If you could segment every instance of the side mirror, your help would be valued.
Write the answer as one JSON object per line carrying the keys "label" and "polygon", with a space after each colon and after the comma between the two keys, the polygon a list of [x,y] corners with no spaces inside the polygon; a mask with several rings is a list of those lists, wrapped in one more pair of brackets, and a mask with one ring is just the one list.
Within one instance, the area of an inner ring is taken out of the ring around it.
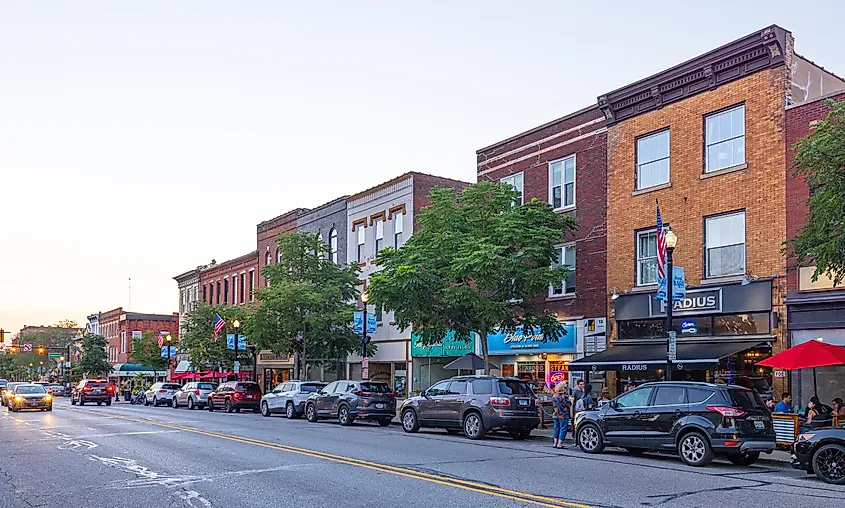
{"label": "side mirror", "polygon": [[427,399],[431,398],[428,390],[425,390],[421,392],[421,396],[422,396]]}
{"label": "side mirror", "polygon": [[608,402],[608,404],[611,408],[616,409],[618,408],[618,404],[616,400],[612,400]]}

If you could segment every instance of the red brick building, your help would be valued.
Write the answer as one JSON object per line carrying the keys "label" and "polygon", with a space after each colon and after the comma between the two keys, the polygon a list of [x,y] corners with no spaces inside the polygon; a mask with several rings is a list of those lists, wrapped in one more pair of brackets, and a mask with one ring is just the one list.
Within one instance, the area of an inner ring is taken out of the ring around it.
{"label": "red brick building", "polygon": [[226,304],[239,305],[254,301],[254,292],[258,275],[258,251],[252,252],[224,262],[206,266],[200,270],[200,299],[211,305]]}
{"label": "red brick building", "polygon": [[257,249],[259,273],[258,278],[258,284],[262,286],[266,285],[266,280],[260,273],[261,269],[269,264],[277,263],[280,256],[276,242],[276,238],[282,233],[295,232],[297,227],[297,219],[300,214],[308,210],[298,208],[285,213],[274,218],[262,222],[257,225]]}
{"label": "red brick building", "polygon": [[120,307],[100,314],[100,333],[107,339],[107,359],[111,364],[124,363],[137,363],[131,358],[133,338],[140,338],[143,333],[164,334],[170,334],[174,342],[178,340],[179,326],[179,314],[149,314],[125,311]]}
{"label": "red brick building", "polygon": [[545,309],[557,314],[559,320],[566,324],[567,333],[574,333],[574,337],[562,339],[557,347],[550,343],[541,354],[504,356],[493,362],[502,364],[502,374],[519,376],[544,381],[547,372],[567,372],[569,360],[603,350],[606,344],[605,329],[607,311],[606,280],[607,137],[604,116],[595,104],[481,149],[477,151],[477,179],[508,182],[521,192],[523,201],[535,198],[551,203],[558,213],[570,215],[578,221],[578,230],[573,234],[558,240],[560,262],[570,267],[570,276],[558,286],[550,287],[542,302]]}

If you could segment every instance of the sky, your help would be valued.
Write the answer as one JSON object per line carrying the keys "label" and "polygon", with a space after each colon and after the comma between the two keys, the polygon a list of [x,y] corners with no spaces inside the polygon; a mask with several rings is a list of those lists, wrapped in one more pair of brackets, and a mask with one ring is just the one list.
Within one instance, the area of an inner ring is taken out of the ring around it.
{"label": "sky", "polygon": [[128,305],[131,278],[131,311],[166,314],[178,310],[178,289],[172,277],[214,259],[220,262],[256,249],[255,224],[297,207],[312,207],[372,186],[410,170],[475,181],[475,150],[596,102],[596,97],[774,23],[792,31],[798,52],[842,76],[845,70],[838,2],[722,2],[420,1],[228,2],[188,0],[178,2],[48,1],[0,2],[0,328],[17,332],[23,325],[46,325]]}

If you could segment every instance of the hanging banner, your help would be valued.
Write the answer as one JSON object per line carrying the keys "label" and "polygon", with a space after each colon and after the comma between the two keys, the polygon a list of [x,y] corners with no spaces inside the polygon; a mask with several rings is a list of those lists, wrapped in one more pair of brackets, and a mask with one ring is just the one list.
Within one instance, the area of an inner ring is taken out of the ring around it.
{"label": "hanging banner", "polygon": [[[678,267],[673,267],[673,276],[672,301],[679,301],[684,299],[686,295],[685,275],[684,268]],[[665,301],[667,296],[666,280],[665,278],[658,281],[658,290],[655,299]]]}

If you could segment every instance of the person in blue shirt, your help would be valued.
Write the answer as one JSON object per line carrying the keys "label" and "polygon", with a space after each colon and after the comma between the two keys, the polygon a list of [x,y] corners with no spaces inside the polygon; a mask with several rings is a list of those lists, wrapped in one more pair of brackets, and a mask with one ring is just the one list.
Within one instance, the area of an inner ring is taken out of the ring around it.
{"label": "person in blue shirt", "polygon": [[775,407],[773,413],[793,413],[794,411],[792,404],[792,398],[790,392],[784,392],[782,395],[782,399]]}
{"label": "person in blue shirt", "polygon": [[569,398],[566,393],[566,387],[565,382],[560,382],[554,389],[554,397],[552,398],[553,410],[553,424],[554,422],[553,437],[554,441],[553,448],[563,448],[568,427],[571,408],[571,403]]}

